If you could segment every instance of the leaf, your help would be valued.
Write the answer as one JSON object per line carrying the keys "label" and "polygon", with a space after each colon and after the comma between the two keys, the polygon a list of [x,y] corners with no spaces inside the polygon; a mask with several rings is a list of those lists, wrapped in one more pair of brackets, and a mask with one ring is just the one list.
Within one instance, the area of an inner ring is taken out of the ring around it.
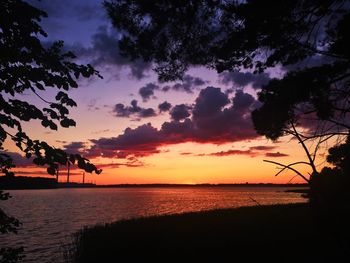
{"label": "leaf", "polygon": [[53,175],[57,174],[56,173],[56,169],[55,168],[50,166],[50,167],[47,168],[47,170],[48,174]]}
{"label": "leaf", "polygon": [[67,128],[71,126],[76,126],[76,122],[72,119],[64,118],[66,119],[61,120],[60,124],[62,125],[60,126]]}
{"label": "leaf", "polygon": [[36,87],[40,90],[45,90],[44,86],[42,84],[38,83],[36,83]]}

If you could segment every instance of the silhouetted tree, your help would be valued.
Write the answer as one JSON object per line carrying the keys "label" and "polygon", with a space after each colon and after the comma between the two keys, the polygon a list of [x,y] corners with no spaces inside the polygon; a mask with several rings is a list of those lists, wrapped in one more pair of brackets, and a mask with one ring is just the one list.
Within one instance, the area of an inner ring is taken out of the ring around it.
{"label": "silhouetted tree", "polygon": [[[13,233],[17,233],[17,230],[20,225],[20,223],[16,218],[8,216],[0,207],[0,233],[2,234]],[[24,257],[20,254],[24,251],[23,250],[22,248],[17,248],[3,247],[1,248],[0,249],[0,262],[3,263],[7,263],[16,262]],[[0,201],[5,201],[12,197],[7,193],[4,193],[4,192],[0,190]]]}
{"label": "silhouetted tree", "polygon": [[[280,164],[283,170],[290,169],[299,172],[292,166],[307,163],[312,169],[310,176],[299,174],[309,182],[320,175],[315,164],[315,158],[321,144],[338,136],[340,141],[349,134],[350,90],[350,56],[349,47],[350,3],[346,0],[308,0],[266,1],[254,0],[240,1],[200,0],[178,1],[111,0],[104,3],[113,24],[119,31],[121,53],[131,59],[141,59],[153,63],[160,80],[179,80],[190,66],[204,66],[219,72],[229,71],[250,70],[256,74],[275,69],[286,72],[280,79],[272,79],[259,92],[258,97],[262,104],[260,108],[252,112],[252,118],[257,132],[273,140],[285,135],[293,135],[302,146],[308,158],[308,162],[298,162],[286,165]],[[316,146],[311,153],[308,142],[316,142]]]}
{"label": "silhouetted tree", "polygon": [[322,169],[319,176],[313,178],[312,182],[311,193],[311,201],[316,202],[320,201],[316,197],[320,194],[323,199],[321,201],[323,201],[327,207],[342,206],[347,206],[350,199],[349,184],[350,186],[350,136],[348,136],[345,142],[330,148],[329,150],[329,154],[327,157],[328,162],[334,166],[330,167],[327,166]]}
{"label": "silhouetted tree", "polygon": [[[71,52],[62,51],[63,45],[62,41],[55,42],[51,45],[43,44],[41,40],[47,35],[39,24],[41,18],[47,16],[45,12],[38,9],[21,0],[1,0],[0,5],[0,123],[0,171],[7,176],[14,176],[11,170],[15,165],[10,155],[4,152],[3,143],[8,139],[12,140],[18,148],[28,158],[33,158],[33,163],[42,166],[47,166],[47,172],[54,176],[59,164],[66,165],[68,161],[72,163],[76,163],[78,167],[88,172],[102,172],[86,159],[78,154],[68,154],[62,150],[51,146],[44,141],[31,139],[22,127],[22,123],[34,120],[39,120],[42,126],[56,131],[59,126],[67,128],[75,125],[75,121],[69,117],[69,107],[74,107],[78,105],[68,96],[67,92],[72,89],[78,88],[77,79],[81,77],[88,78],[95,75],[101,77],[91,65],[80,65],[73,62],[75,55]],[[15,232],[19,221],[8,216],[0,209],[0,233]],[[17,250],[1,248],[0,261],[12,262],[18,259]],[[38,97],[45,106],[34,105],[23,96],[26,94],[32,94]],[[48,99],[46,89],[59,90],[54,98]],[[6,200],[10,196],[6,194],[0,191],[0,200]]]}

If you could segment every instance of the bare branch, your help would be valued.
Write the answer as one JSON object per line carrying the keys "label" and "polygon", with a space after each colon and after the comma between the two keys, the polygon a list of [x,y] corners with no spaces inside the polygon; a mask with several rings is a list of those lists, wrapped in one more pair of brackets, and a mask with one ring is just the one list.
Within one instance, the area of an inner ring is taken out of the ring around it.
{"label": "bare branch", "polygon": [[287,165],[283,168],[276,174],[274,175],[277,176],[281,173],[286,169],[287,169],[292,166],[300,164],[305,164],[310,166],[310,164],[308,162],[300,161],[298,162],[297,162],[290,164]]}
{"label": "bare branch", "polygon": [[[268,160],[264,160],[262,161],[278,165],[291,170],[297,174],[302,178],[308,183],[310,182],[309,179],[308,180],[305,176],[295,169],[287,165],[282,164],[274,161]],[[308,163],[307,163],[308,165],[310,164]]]}
{"label": "bare branch", "polygon": [[32,86],[31,88],[30,88],[35,95],[44,102],[48,104],[52,104],[54,102],[50,102],[41,97],[35,90]]}
{"label": "bare branch", "polygon": [[314,164],[314,162],[309,151],[306,146],[304,142],[301,138],[295,127],[295,126],[292,121],[291,124],[291,125],[294,131],[295,135],[295,136],[298,140],[302,146],[308,158],[310,165],[312,168],[314,174],[318,174],[317,170]]}

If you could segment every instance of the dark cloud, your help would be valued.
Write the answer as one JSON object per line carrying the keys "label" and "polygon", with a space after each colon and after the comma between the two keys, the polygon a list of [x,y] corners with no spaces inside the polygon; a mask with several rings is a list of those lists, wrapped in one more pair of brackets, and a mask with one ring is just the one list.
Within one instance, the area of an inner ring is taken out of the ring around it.
{"label": "dark cloud", "polygon": [[106,133],[112,131],[109,129],[102,129],[104,130],[99,130],[91,132],[93,134],[97,134]]}
{"label": "dark cloud", "polygon": [[158,105],[158,108],[160,112],[165,112],[170,110],[172,106],[169,102],[165,101],[164,102]]}
{"label": "dark cloud", "polygon": [[131,72],[131,76],[137,79],[141,79],[147,76],[146,73],[151,69],[151,65],[140,60],[132,61],[128,58],[124,57],[120,55],[120,51],[118,47],[118,38],[117,40],[118,33],[114,30],[110,30],[105,26],[100,26],[95,34],[92,35],[91,39],[91,46],[87,48],[82,46],[78,46],[75,48],[75,52],[78,56],[90,60],[92,65],[96,67],[112,67],[111,70],[114,71],[125,67],[129,68]]}
{"label": "dark cloud", "polygon": [[101,164],[94,164],[101,169],[112,168],[119,168],[120,166],[131,167],[142,167],[146,165],[142,162],[136,159],[132,159],[134,160],[126,160],[128,161],[124,163],[120,162],[105,163]]}
{"label": "dark cloud", "polygon": [[199,155],[202,156],[214,156],[219,157],[235,155],[247,155],[251,157],[254,157],[258,155],[259,154],[255,152],[250,150],[228,150],[226,151],[214,152],[214,153]]}
{"label": "dark cloud", "polygon": [[33,166],[32,159],[29,158],[29,159],[25,157],[18,153],[14,152],[1,151],[0,154],[1,153],[9,155],[12,159],[13,163],[17,166],[15,167],[24,167]]}
{"label": "dark cloud", "polygon": [[[261,151],[259,151],[265,149],[263,148],[250,147],[248,150],[230,150],[217,152],[206,154],[199,154],[196,156],[212,156],[221,157],[235,155],[246,155],[251,157],[255,157],[260,155],[264,155],[267,157],[285,157],[290,155],[278,152],[268,152],[264,153]],[[267,150],[270,147],[266,147]],[[253,150],[256,149],[256,151]]]}
{"label": "dark cloud", "polygon": [[162,91],[166,92],[170,90],[187,92],[188,93],[193,93],[193,91],[194,89],[203,85],[207,83],[207,82],[202,79],[198,77],[194,77],[190,75],[186,74],[183,78],[182,82],[181,83],[177,83],[173,85],[169,85],[162,87]]}
{"label": "dark cloud", "polygon": [[264,155],[267,157],[285,157],[290,155],[278,152],[269,152]]}
{"label": "dark cloud", "polygon": [[74,154],[82,154],[84,151],[86,147],[86,143],[85,142],[81,142],[75,141],[77,142],[72,142],[63,146],[63,150],[69,153]]}
{"label": "dark cloud", "polygon": [[117,117],[128,117],[133,114],[137,113],[141,111],[141,107],[138,106],[137,104],[138,104],[137,100],[132,100],[130,104],[132,105],[130,106],[125,106],[124,104],[120,103],[116,104],[113,111],[115,112]]}
{"label": "dark cloud", "polygon": [[132,61],[128,58],[121,56],[118,46],[118,36],[120,35],[111,25],[103,5],[103,1],[95,0],[72,0],[46,1],[28,0],[29,3],[36,7],[47,12],[48,16],[40,23],[49,35],[47,41],[52,43],[55,40],[60,39],[65,40],[65,48],[72,51],[81,59],[91,64],[101,71],[109,73],[114,76],[118,76],[118,72],[124,68],[130,69],[130,75],[136,79],[140,79],[146,77],[149,70],[151,70],[151,64],[140,60]]}
{"label": "dark cloud", "polygon": [[141,108],[138,104],[137,100],[132,100],[131,102],[131,106],[126,106],[123,104],[119,103],[114,106],[113,112],[115,112],[117,117],[123,117],[138,116],[136,117],[142,118],[153,117],[157,115],[154,109],[150,108]]}
{"label": "dark cloud", "polygon": [[167,92],[171,90],[178,91],[183,91],[188,93],[192,93],[194,89],[203,85],[207,82],[198,77],[194,77],[190,75],[186,74],[188,75],[185,75],[182,82],[181,83],[177,83],[173,85],[169,85],[161,87],[158,85],[154,83],[148,83],[144,86],[139,89],[139,93],[143,100],[143,101],[147,101],[154,96],[155,91],[158,90],[165,92]]}
{"label": "dark cloud", "polygon": [[134,129],[128,128],[120,135],[116,137],[91,140],[93,145],[90,151],[90,155],[95,156],[119,157],[123,156],[125,158],[130,156],[141,157],[159,153],[162,146],[187,142],[209,143],[220,144],[253,139],[258,137],[253,127],[250,116],[251,109],[255,102],[254,98],[250,94],[242,93],[235,94],[245,101],[244,103],[237,103],[236,99],[230,100],[227,94],[223,93],[220,88],[208,87],[200,92],[193,107],[193,113],[191,118],[187,118],[182,121],[174,120],[163,123],[160,129],[155,128],[148,124],[142,125]]}
{"label": "dark cloud", "polygon": [[170,115],[172,120],[177,121],[183,120],[189,117],[190,115],[190,106],[184,104],[180,104],[173,107],[170,111]]}
{"label": "dark cloud", "polygon": [[116,137],[108,138],[95,139],[91,140],[93,144],[89,152],[89,156],[98,156],[119,158],[124,159],[129,156],[136,157],[141,157],[157,153],[159,153],[158,147],[163,143],[164,139],[159,136],[159,131],[153,127],[149,124],[145,124],[138,127],[134,129],[128,128],[124,131],[124,133]]}
{"label": "dark cloud", "polygon": [[245,93],[241,90],[239,90],[235,93],[235,97],[232,100],[233,103],[236,110],[245,114],[250,107],[255,107],[255,98],[251,95],[247,93]]}
{"label": "dark cloud", "polygon": [[249,148],[250,150],[263,151],[269,151],[274,149],[278,147],[276,146],[254,146]]}
{"label": "dark cloud", "polygon": [[222,108],[228,104],[230,102],[227,94],[223,93],[222,92],[220,88],[211,87],[207,87],[200,92],[195,102],[194,111],[193,109],[193,114],[195,118],[200,118],[202,117],[215,115],[215,113],[220,112]]}
{"label": "dark cloud", "polygon": [[225,94],[231,95],[229,94],[234,93],[235,90],[233,88],[229,88],[225,90]]}
{"label": "dark cloud", "polygon": [[247,84],[251,84],[253,88],[257,89],[260,88],[264,85],[265,85],[269,82],[270,78],[269,74],[267,73],[254,74],[249,72],[225,72],[220,74],[220,81],[224,84],[228,85],[229,84],[233,84],[234,86],[243,87],[249,85]]}
{"label": "dark cloud", "polygon": [[260,155],[264,155],[270,157],[279,157],[288,156],[288,155],[277,152],[278,153],[266,152],[274,149],[278,147],[274,146],[253,146],[248,148],[250,149],[246,150],[238,150],[234,149],[230,150],[217,152],[206,154],[201,154],[198,156],[214,156],[218,157],[236,155],[247,155],[251,157],[255,157]]}
{"label": "dark cloud", "polygon": [[69,0],[51,1],[47,1],[27,0],[27,2],[36,7],[46,12],[50,18],[61,19],[76,19],[84,21],[88,21],[92,19],[101,19],[105,18],[105,13],[103,9],[102,3],[99,1],[91,1]]}
{"label": "dark cloud", "polygon": [[144,118],[156,116],[157,115],[154,109],[152,108],[144,108],[146,109],[142,109],[139,114],[140,118]]}
{"label": "dark cloud", "polygon": [[157,85],[153,83],[149,83],[139,89],[139,93],[143,100],[143,101],[147,101],[152,97],[154,96],[154,91],[159,89],[161,88]]}

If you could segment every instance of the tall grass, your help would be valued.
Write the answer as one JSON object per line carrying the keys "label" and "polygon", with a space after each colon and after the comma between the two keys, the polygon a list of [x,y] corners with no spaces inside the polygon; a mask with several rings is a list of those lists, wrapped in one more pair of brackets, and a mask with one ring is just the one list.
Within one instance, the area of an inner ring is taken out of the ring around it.
{"label": "tall grass", "polygon": [[219,262],[348,262],[349,253],[337,243],[336,237],[324,230],[322,225],[316,224],[312,212],[307,204],[291,204],[286,205],[247,207],[232,209],[225,209],[177,215],[163,216],[127,220],[83,229],[74,235],[74,239],[67,253],[69,262],[79,263],[102,262],[174,262],[186,262],[193,258],[195,262],[206,261]]}

